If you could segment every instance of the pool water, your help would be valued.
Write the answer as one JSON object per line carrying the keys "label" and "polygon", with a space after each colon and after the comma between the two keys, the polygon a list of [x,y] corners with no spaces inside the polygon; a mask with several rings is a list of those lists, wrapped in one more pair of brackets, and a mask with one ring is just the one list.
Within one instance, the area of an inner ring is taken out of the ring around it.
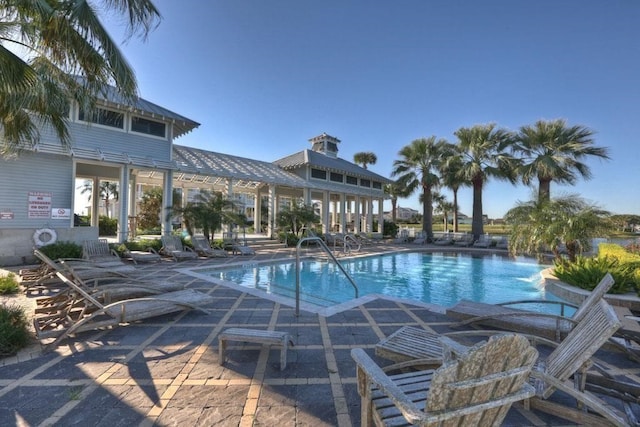
{"label": "pool water", "polygon": [[[516,261],[496,255],[479,257],[466,254],[405,252],[339,261],[351,276],[359,288],[359,296],[378,294],[436,304],[447,307],[463,299],[479,302],[494,303],[518,300],[560,300],[544,290],[540,273],[546,267],[533,261]],[[278,263],[245,265],[231,269],[198,269],[199,274],[285,297],[295,298],[296,269],[294,260]],[[301,260],[301,300],[317,305],[328,306],[348,301],[355,297],[354,289],[335,264],[317,260]],[[550,304],[535,304],[520,307],[531,310],[558,313],[558,308],[549,309]]]}

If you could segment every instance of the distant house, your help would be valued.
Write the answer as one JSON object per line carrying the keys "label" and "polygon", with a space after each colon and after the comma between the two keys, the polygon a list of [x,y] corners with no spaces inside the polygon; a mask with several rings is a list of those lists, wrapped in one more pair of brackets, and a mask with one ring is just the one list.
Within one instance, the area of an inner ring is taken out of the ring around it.
{"label": "distant house", "polygon": [[[421,213],[414,209],[403,207],[396,207],[396,221],[407,221],[415,217]],[[393,216],[391,211],[384,212],[384,218],[387,220],[392,220]]]}

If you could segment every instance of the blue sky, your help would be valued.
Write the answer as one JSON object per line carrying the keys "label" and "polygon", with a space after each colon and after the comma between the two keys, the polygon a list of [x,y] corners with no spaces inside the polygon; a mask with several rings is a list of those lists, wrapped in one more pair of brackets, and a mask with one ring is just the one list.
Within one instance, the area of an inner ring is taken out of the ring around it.
{"label": "blue sky", "polygon": [[[339,156],[351,161],[356,151],[376,152],[379,161],[369,169],[388,177],[399,150],[413,140],[433,135],[455,142],[454,132],[461,127],[493,123],[512,131],[541,119],[564,118],[569,125],[583,125],[595,131],[595,144],[609,148],[611,161],[587,160],[594,178],[571,187],[552,186],[552,195],[575,193],[611,212],[640,214],[638,159],[638,127],[640,116],[640,2],[633,0],[590,1],[584,0],[546,1],[483,0],[453,1],[404,0],[400,1],[298,0],[244,1],[154,0],[164,19],[145,43],[133,38],[122,49],[137,73],[141,96],[201,123],[201,127],[175,141],[179,144],[268,161],[311,147],[307,139],[325,132],[341,140]],[[484,189],[484,213],[498,219],[518,201],[530,200],[532,188],[490,181]],[[463,188],[458,195],[461,211],[471,216],[472,192]],[[107,23],[115,40],[123,39],[123,32],[116,22]],[[416,195],[399,204],[421,210]]]}

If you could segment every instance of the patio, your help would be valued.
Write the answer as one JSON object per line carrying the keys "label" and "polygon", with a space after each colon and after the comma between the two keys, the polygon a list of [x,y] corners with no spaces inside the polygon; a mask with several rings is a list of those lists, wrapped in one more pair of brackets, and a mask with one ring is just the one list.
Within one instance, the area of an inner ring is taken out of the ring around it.
{"label": "patio", "polygon": [[[176,270],[187,267],[254,259],[272,258],[291,255],[291,248],[265,251],[254,257],[168,262],[136,266],[144,277],[179,282],[212,295],[215,300],[208,315],[194,311],[161,317],[115,329],[82,333],[48,354],[42,355],[38,346],[15,357],[0,360],[0,424],[7,426],[65,425],[126,426],[216,425],[229,426],[273,425],[286,426],[354,426],[360,424],[360,400],[356,388],[355,365],[350,355],[351,348],[364,348],[371,354],[376,343],[402,326],[411,325],[442,333],[452,330],[442,308],[389,299],[364,299],[356,306],[326,317],[306,312],[297,317],[292,307],[184,275]],[[296,345],[289,351],[287,368],[280,372],[280,351],[255,344],[229,343],[226,363],[221,367],[218,362],[218,333],[229,327],[267,329],[289,332]],[[521,403],[511,408],[504,426],[557,426],[570,424],[565,420],[523,408]],[[599,355],[610,372],[640,382],[640,365],[619,354],[600,351]],[[636,416],[640,417],[640,407],[634,405]]]}

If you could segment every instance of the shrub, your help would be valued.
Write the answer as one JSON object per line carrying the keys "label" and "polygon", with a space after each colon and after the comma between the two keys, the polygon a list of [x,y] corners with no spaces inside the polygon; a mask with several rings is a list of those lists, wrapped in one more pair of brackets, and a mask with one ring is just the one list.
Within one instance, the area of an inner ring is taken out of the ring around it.
{"label": "shrub", "polygon": [[110,218],[106,216],[99,216],[99,236],[113,236],[117,234],[117,230],[118,222],[116,218]]}
{"label": "shrub", "polygon": [[19,290],[19,285],[14,274],[10,272],[8,275],[0,277],[0,294],[16,294]]}
{"label": "shrub", "polygon": [[161,239],[140,239],[142,240],[128,241],[121,244],[110,244],[110,248],[113,249],[122,257],[126,249],[133,250],[146,251],[150,247],[157,251],[161,250],[162,244]]}
{"label": "shrub", "polygon": [[397,235],[398,231],[399,228],[397,224],[391,221],[384,221],[383,226],[383,235],[386,236],[390,236],[394,237]]}
{"label": "shrub", "polygon": [[66,241],[68,242],[59,242],[41,247],[40,251],[50,258],[54,260],[60,258],[82,258],[82,247],[75,243]]}
{"label": "shrub", "polygon": [[0,308],[0,356],[9,356],[14,354],[29,343],[31,336],[28,327],[28,321],[23,308],[19,306],[7,305],[2,305]]}
{"label": "shrub", "polygon": [[640,277],[637,272],[637,266],[633,263],[622,263],[616,258],[612,256],[600,256],[596,258],[577,257],[574,263],[564,259],[555,262],[554,275],[559,279],[568,284],[587,290],[592,290],[604,276],[609,271],[616,282],[608,293],[615,294],[621,294],[640,289]]}

